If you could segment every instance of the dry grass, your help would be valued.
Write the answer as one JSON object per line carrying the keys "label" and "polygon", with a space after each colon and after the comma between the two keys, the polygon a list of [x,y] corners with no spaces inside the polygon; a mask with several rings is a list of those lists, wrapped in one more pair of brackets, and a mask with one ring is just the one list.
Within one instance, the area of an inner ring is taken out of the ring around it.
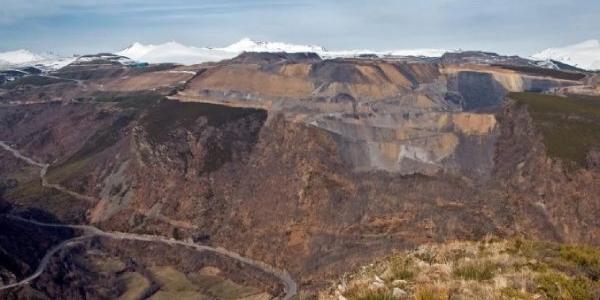
{"label": "dry grass", "polygon": [[142,275],[136,272],[128,272],[121,275],[120,279],[126,282],[126,289],[125,293],[121,295],[118,299],[121,300],[125,300],[142,299],[148,288],[150,288],[150,281]]}
{"label": "dry grass", "polygon": [[417,300],[443,300],[448,299],[448,292],[445,288],[441,287],[438,287],[430,285],[426,285],[422,286],[418,286],[416,289],[414,298]]}
{"label": "dry grass", "polygon": [[564,245],[518,240],[501,240],[489,238],[479,242],[451,242],[435,245],[426,245],[412,251],[398,253],[388,258],[365,267],[353,274],[348,275],[341,283],[336,283],[330,294],[322,294],[321,298],[339,298],[340,295],[347,299],[394,299],[393,294],[394,289],[400,289],[406,294],[400,299],[595,299],[600,296],[600,250],[589,246]]}
{"label": "dry grass", "polygon": [[241,285],[218,275],[210,275],[197,273],[185,274],[170,266],[164,266],[162,267],[153,267],[151,270],[154,276],[161,285],[160,290],[153,295],[150,299],[220,299],[229,300],[247,298],[252,299],[253,297],[260,299],[265,297],[265,293],[255,288]]}

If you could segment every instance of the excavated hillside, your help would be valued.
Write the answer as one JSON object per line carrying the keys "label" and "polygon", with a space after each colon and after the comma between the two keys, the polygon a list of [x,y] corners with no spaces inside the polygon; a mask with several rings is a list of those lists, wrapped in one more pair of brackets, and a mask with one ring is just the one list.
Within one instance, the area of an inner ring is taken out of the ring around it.
{"label": "excavated hillside", "polygon": [[[600,190],[596,135],[573,143],[574,151],[556,150],[546,134],[566,120],[575,124],[561,134],[569,137],[599,119],[584,112],[600,100],[592,97],[576,109],[568,105],[576,100],[542,95],[588,84],[588,74],[570,70],[547,71],[514,58],[470,53],[438,59],[404,58],[373,58],[324,60],[313,54],[246,53],[235,59],[212,64],[183,67],[140,67],[79,65],[67,72],[83,92],[65,91],[55,83],[44,86],[24,85],[4,91],[0,115],[0,139],[37,161],[49,163],[44,185],[35,168],[19,166],[12,155],[1,152],[4,197],[14,205],[42,209],[67,222],[91,223],[108,230],[160,234],[225,248],[289,271],[299,284],[302,296],[310,296],[344,272],[396,249],[407,249],[425,243],[452,240],[476,240],[490,234],[506,237],[517,235],[551,241],[597,244],[600,233],[600,204],[594,197]],[[568,101],[549,113],[530,101]],[[49,92],[48,97],[19,98],[33,93]],[[103,68],[118,68],[121,75]],[[65,195],[56,186],[72,192]]]}

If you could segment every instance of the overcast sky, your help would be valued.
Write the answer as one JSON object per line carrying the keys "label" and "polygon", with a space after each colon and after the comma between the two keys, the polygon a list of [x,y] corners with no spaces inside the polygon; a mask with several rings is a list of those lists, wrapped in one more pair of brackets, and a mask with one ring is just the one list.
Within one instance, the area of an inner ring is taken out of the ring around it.
{"label": "overcast sky", "polygon": [[472,49],[496,51],[505,54],[529,55],[545,48],[566,45],[600,37],[600,0],[374,0],[366,1],[348,0],[340,1],[314,0],[300,1],[278,0],[223,0],[217,1],[143,0],[0,0],[0,51],[26,48],[35,51],[51,51],[62,54],[76,54],[118,50],[136,41],[144,43],[158,43],[173,41],[195,46],[225,46],[245,37],[261,40],[320,45],[333,50],[356,48],[380,50],[415,48]]}

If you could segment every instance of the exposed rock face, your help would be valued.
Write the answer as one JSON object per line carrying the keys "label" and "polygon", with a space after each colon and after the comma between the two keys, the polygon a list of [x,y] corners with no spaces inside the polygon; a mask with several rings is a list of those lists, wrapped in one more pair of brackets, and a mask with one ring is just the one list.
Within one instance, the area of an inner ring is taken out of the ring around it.
{"label": "exposed rock face", "polygon": [[[493,152],[494,134],[496,127],[495,117],[490,114],[450,113],[433,112],[422,114],[403,114],[355,115],[327,116],[310,124],[333,133],[338,144],[340,152],[345,161],[356,170],[366,171],[375,169],[401,173],[405,175],[418,173],[432,175],[439,171],[444,171],[462,174],[461,166],[478,166],[479,172],[475,172],[469,167],[470,175],[477,176],[485,174],[490,169]],[[463,155],[468,162],[462,161]],[[477,152],[481,154],[468,156]]]}
{"label": "exposed rock face", "polygon": [[317,60],[267,61],[261,64],[252,64],[240,63],[235,59],[229,62],[224,62],[208,70],[189,82],[181,94],[185,96],[208,96],[221,94],[225,97],[232,92],[240,93],[238,99],[232,96],[230,100],[258,99],[266,101],[294,98],[305,98],[334,97],[340,94],[344,93],[361,100],[380,100],[394,97],[400,93],[405,92],[417,84],[431,82],[439,75],[436,65],[432,64],[411,64],[380,61],[370,62],[339,60],[331,60],[323,61]]}
{"label": "exposed rock face", "polygon": [[[289,270],[309,290],[359,263],[396,249],[434,241],[457,239],[477,239],[489,234],[506,236],[516,234],[562,241],[597,243],[600,225],[592,218],[599,213],[596,201],[598,170],[591,167],[570,175],[545,156],[543,147],[525,111],[504,105],[509,91],[550,90],[583,82],[532,74],[480,63],[492,57],[495,64],[502,57],[476,54],[478,65],[470,58],[435,61],[400,59],[362,59],[322,60],[311,55],[246,54],[235,59],[211,65],[143,72],[127,70],[129,78],[107,78],[104,70],[80,83],[89,89],[84,102],[0,107],[0,140],[8,140],[25,153],[51,164],[46,177],[49,181],[91,198],[84,206],[87,213],[80,220],[113,230],[159,233],[221,246]],[[6,165],[1,174],[17,181],[6,189],[8,201],[29,205],[33,202],[18,202],[29,191],[28,178],[17,176],[18,165]],[[121,92],[160,86],[153,96]],[[67,216],[72,207],[53,206],[57,216]],[[587,161],[594,167],[598,156],[592,153]],[[94,89],[102,84],[107,90]],[[0,156],[3,162],[11,156]]]}
{"label": "exposed rock face", "polygon": [[[454,59],[441,59],[444,65],[428,62],[372,60],[282,60],[275,54],[272,58],[248,65],[247,58],[220,63],[192,79],[175,97],[189,101],[208,100],[215,103],[233,103],[240,106],[256,106],[283,113],[291,120],[304,122],[332,133],[344,161],[353,168],[360,171],[383,170],[405,174],[423,173],[429,175],[442,172],[477,178],[488,178],[491,169],[496,130],[492,115],[468,113],[462,111],[483,111],[498,108],[509,91],[542,90],[576,83],[572,81],[527,75],[499,67],[461,65]],[[505,61],[498,55],[475,53],[458,61],[463,62],[467,59],[492,59],[492,62]],[[471,128],[482,126],[475,130],[463,131],[459,125],[472,122]],[[523,62],[510,57],[507,61]]]}
{"label": "exposed rock face", "polygon": [[[597,228],[600,224],[597,217],[600,212],[600,204],[595,196],[600,191],[597,183],[600,179],[598,169],[591,165],[573,172],[566,171],[565,164],[560,161],[550,159],[546,153],[545,146],[532,123],[531,118],[524,107],[508,106],[502,114],[502,135],[498,147],[503,151],[497,151],[496,161],[497,166],[496,171],[498,176],[507,180],[503,183],[510,199],[518,208],[516,218],[522,221],[521,227],[528,229],[536,237],[570,243],[589,243],[598,245],[599,232]],[[587,156],[592,157],[596,154],[592,150]]]}

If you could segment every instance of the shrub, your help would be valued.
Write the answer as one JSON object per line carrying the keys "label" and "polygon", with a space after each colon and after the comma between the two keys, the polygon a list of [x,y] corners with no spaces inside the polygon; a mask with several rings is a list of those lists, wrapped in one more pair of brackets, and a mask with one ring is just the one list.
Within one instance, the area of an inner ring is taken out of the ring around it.
{"label": "shrub", "polygon": [[350,290],[343,295],[350,300],[390,300],[395,299],[389,291],[379,290],[371,290],[365,286],[359,286],[361,287],[356,287]]}
{"label": "shrub", "polygon": [[415,256],[416,257],[421,260],[428,263],[428,264],[432,265],[432,264],[437,262],[437,254],[431,251],[423,251],[425,252],[416,253]]}
{"label": "shrub", "polygon": [[416,289],[415,296],[415,300],[445,300],[449,298],[447,290],[442,288],[430,286],[431,285],[427,285],[425,286],[421,286]]}
{"label": "shrub", "polygon": [[409,280],[413,278],[415,274],[415,268],[413,263],[410,258],[403,257],[399,257],[391,261],[389,267],[390,277],[389,279],[393,281],[398,279],[405,280]]}
{"label": "shrub", "polygon": [[541,275],[536,278],[536,283],[538,286],[538,290],[546,295],[549,299],[569,299],[578,300],[591,299],[591,283],[589,279],[582,277],[578,277],[574,279],[570,279],[560,273],[554,272],[549,272]]}
{"label": "shrub", "polygon": [[533,300],[533,297],[521,291],[511,287],[505,287],[500,290],[500,299],[513,300],[517,299],[522,300]]}
{"label": "shrub", "polygon": [[453,273],[455,276],[466,280],[474,280],[478,281],[489,280],[493,278],[498,267],[497,265],[489,261],[485,260],[486,261],[480,261],[464,262],[455,267]]}
{"label": "shrub", "polygon": [[596,281],[600,279],[600,250],[589,247],[583,246],[562,246],[559,253],[562,258],[577,265],[584,274],[592,280]]}

